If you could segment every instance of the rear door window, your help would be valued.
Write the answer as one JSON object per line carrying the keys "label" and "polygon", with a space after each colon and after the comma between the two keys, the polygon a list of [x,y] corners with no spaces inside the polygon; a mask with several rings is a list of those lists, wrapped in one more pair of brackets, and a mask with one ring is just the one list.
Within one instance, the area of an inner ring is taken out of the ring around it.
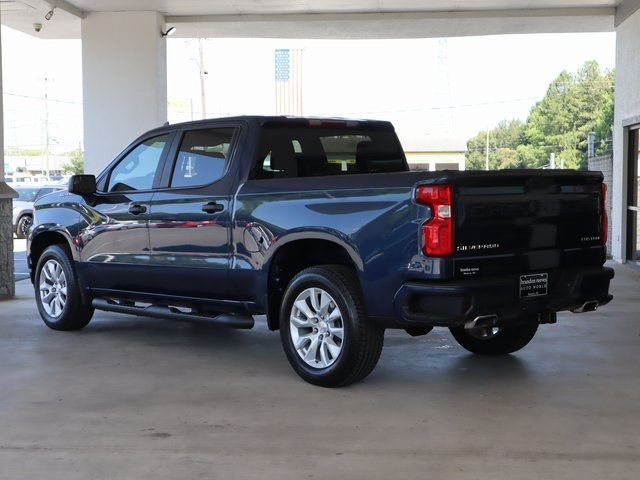
{"label": "rear door window", "polygon": [[208,185],[222,178],[227,167],[234,132],[234,128],[212,128],[210,129],[202,129],[185,132],[179,150],[178,150],[170,184],[171,188],[190,187]]}

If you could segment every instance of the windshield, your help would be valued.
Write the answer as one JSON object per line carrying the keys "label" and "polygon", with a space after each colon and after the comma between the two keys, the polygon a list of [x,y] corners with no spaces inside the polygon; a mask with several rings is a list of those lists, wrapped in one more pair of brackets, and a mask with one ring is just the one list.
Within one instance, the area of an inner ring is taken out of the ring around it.
{"label": "windshield", "polygon": [[36,198],[37,192],[41,189],[37,188],[15,188],[16,192],[18,193],[18,197],[16,200],[20,201],[31,202],[35,201],[35,196]]}
{"label": "windshield", "polygon": [[371,173],[381,173],[407,171],[408,167],[403,151],[393,130],[365,127],[357,128],[315,127],[301,127],[277,126],[264,128],[262,140],[255,166],[255,178],[283,178]]}

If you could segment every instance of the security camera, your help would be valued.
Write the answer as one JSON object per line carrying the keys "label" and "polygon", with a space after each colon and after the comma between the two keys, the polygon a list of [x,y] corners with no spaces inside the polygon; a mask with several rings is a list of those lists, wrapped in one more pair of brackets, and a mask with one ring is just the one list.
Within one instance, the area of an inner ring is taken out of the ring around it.
{"label": "security camera", "polygon": [[40,23],[34,23],[33,27],[34,27],[35,32],[39,33],[42,29],[42,24]]}

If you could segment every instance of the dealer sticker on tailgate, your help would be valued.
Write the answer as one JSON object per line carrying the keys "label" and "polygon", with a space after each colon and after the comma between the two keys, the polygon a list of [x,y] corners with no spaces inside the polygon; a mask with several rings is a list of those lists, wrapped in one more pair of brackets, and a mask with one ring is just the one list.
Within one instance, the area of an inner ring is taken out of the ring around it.
{"label": "dealer sticker on tailgate", "polygon": [[548,287],[548,273],[539,273],[535,274],[520,275],[520,298],[529,297],[534,297],[547,295]]}

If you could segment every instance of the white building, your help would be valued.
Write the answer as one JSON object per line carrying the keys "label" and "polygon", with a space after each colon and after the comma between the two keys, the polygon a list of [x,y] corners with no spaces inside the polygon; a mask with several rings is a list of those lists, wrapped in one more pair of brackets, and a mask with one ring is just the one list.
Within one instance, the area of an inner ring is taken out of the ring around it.
{"label": "white building", "polygon": [[[189,37],[339,38],[413,38],[505,34],[612,31],[617,32],[616,114],[615,118],[612,238],[614,258],[620,261],[635,260],[637,256],[639,203],[637,190],[640,111],[640,0],[435,0],[427,2],[419,0],[354,0],[347,2],[323,1],[283,2],[279,0],[220,2],[205,0],[150,2],[146,0],[30,0],[1,2],[1,21],[8,26],[44,38],[82,38],[85,154],[87,172],[97,172],[140,132],[162,124],[167,120],[166,40],[162,33],[172,26],[177,27],[176,36]],[[0,294],[11,294],[13,287],[8,208],[12,192],[0,182],[0,259]],[[57,7],[49,21],[44,18],[53,5]]]}
{"label": "white building", "polygon": [[465,158],[467,150],[465,142],[459,139],[438,137],[433,139],[426,140],[418,138],[401,139],[409,165],[411,169],[419,169],[432,171],[449,170],[465,170]]}
{"label": "white building", "polygon": [[35,156],[31,155],[5,155],[4,159],[5,169],[5,175],[12,174],[17,172],[26,173],[30,175],[44,175],[48,172],[51,174],[61,174],[64,170],[64,166],[70,161],[69,156],[63,155],[49,155],[51,156],[39,155]]}

